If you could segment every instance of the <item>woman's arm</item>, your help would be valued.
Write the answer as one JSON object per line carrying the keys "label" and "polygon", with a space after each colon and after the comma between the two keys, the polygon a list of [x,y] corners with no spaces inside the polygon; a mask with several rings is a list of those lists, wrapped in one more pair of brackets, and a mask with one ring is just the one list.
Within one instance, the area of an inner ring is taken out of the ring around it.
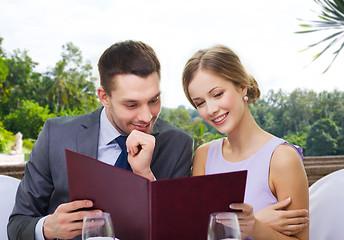
{"label": "woman's arm", "polygon": [[[290,210],[303,209],[309,210],[309,201],[308,182],[307,177],[302,161],[299,156],[295,149],[288,145],[281,145],[276,148],[271,160],[270,171],[269,184],[270,182],[270,188],[279,201],[286,198],[290,197],[292,201],[286,208],[286,210]],[[309,239],[309,226],[307,225],[303,230],[294,235],[300,239]]]}
{"label": "woman's arm", "polygon": [[208,152],[209,147],[210,143],[206,143],[198,147],[195,152],[193,159],[192,176],[206,175],[205,174],[205,170]]}
{"label": "woman's arm", "polygon": [[[278,199],[279,201],[286,198],[291,197],[292,201],[285,210],[308,209],[309,208],[308,185],[307,177],[302,163],[297,153],[292,147],[286,145],[282,145],[277,147],[271,159],[269,184],[272,191]],[[231,204],[231,209],[240,209],[242,212],[237,213],[243,237],[251,236],[254,240],[285,239],[296,239],[309,240],[309,227],[307,226],[300,232],[292,236],[287,236],[276,231],[255,217],[251,206],[247,204]]]}

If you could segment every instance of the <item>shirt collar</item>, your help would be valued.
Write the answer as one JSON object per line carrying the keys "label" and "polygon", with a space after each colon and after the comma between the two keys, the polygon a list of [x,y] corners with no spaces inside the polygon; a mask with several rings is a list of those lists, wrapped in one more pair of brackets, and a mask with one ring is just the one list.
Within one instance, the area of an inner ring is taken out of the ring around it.
{"label": "shirt collar", "polygon": [[103,144],[104,142],[106,146],[108,144],[112,141],[117,137],[121,135],[117,130],[111,123],[107,117],[106,112],[106,108],[103,108],[100,117],[100,139],[101,137]]}

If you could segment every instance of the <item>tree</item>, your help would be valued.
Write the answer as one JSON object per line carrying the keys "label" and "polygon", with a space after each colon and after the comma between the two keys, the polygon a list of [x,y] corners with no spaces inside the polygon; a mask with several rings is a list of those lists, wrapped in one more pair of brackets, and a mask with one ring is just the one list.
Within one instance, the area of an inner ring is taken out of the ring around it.
{"label": "tree", "polygon": [[80,50],[70,42],[62,47],[63,51],[61,55],[62,59],[56,63],[55,67],[49,72],[47,72],[43,80],[46,87],[47,99],[51,110],[58,114],[68,109],[74,110],[77,109],[81,109],[86,112],[92,110],[97,107],[97,100],[95,92],[96,92],[94,83],[95,79],[92,75],[92,68],[90,62],[83,62],[82,54]]}
{"label": "tree", "polygon": [[313,57],[313,61],[320,57],[324,53],[336,45],[336,44],[340,46],[333,52],[334,57],[329,65],[324,71],[324,73],[330,68],[333,63],[344,46],[344,0],[313,0],[322,7],[322,11],[320,12],[318,17],[320,20],[309,21],[309,23],[301,24],[299,25],[302,27],[310,29],[310,30],[296,32],[299,33],[310,33],[314,32],[325,31],[330,32],[330,35],[322,40],[308,46],[306,49],[312,48],[319,45],[323,43],[329,44],[322,50]]}
{"label": "tree", "polygon": [[176,109],[169,109],[169,111],[164,110],[160,116],[161,119],[166,121],[175,126],[186,131],[188,131],[188,128],[190,120],[190,116],[185,108],[179,107]]}
{"label": "tree", "polygon": [[[194,150],[196,150],[199,146],[203,144],[211,141],[215,139],[218,139],[222,137],[226,137],[224,136],[226,135],[218,133],[217,130],[215,134],[209,131],[207,126],[203,124],[205,122],[200,118],[198,118],[196,119],[190,123],[189,130],[189,132],[192,136],[194,140]],[[215,128],[210,127],[213,129]]]}
{"label": "tree", "polygon": [[3,59],[5,56],[4,52],[1,46],[2,44],[3,38],[0,37],[0,86],[1,88],[1,83],[5,80],[8,74],[8,69],[4,62],[4,59]]}
{"label": "tree", "polygon": [[1,79],[1,101],[0,112],[3,117],[19,107],[21,100],[32,99],[36,94],[33,90],[33,88],[36,83],[37,78],[39,78],[39,74],[34,72],[33,70],[37,63],[35,62],[28,56],[27,51],[14,50],[14,52],[9,56],[11,57],[3,59],[3,61],[6,66],[8,72],[4,75],[5,79]]}
{"label": "tree", "polygon": [[[0,56],[0,102],[3,103],[7,100],[6,95],[6,89],[4,88],[4,84],[6,79],[8,75],[8,67],[6,65],[2,56]],[[0,39],[0,45],[1,43],[1,37]]]}
{"label": "tree", "polygon": [[5,129],[2,122],[0,120],[0,153],[3,152],[9,152],[11,150],[10,145],[14,140],[15,138],[13,134]]}
{"label": "tree", "polygon": [[46,119],[57,116],[49,113],[48,107],[42,107],[37,103],[33,101],[26,100],[22,100],[20,107],[13,112],[9,114],[4,118],[3,123],[6,129],[14,133],[21,132],[24,138],[28,138],[37,139],[38,135],[41,130]]}
{"label": "tree", "polygon": [[300,147],[302,148],[304,155],[307,151],[307,146],[306,142],[307,134],[306,132],[303,132],[299,133],[290,133],[282,138],[284,139],[290,143]]}
{"label": "tree", "polygon": [[0,39],[0,57],[4,57],[5,55],[4,49],[3,51],[1,44],[2,45],[3,38],[1,36]]}
{"label": "tree", "polygon": [[337,139],[339,135],[338,129],[334,122],[327,118],[325,119],[321,119],[316,122],[311,128],[308,135],[306,140],[307,150],[307,154],[312,156],[331,155],[335,155],[337,147]]}

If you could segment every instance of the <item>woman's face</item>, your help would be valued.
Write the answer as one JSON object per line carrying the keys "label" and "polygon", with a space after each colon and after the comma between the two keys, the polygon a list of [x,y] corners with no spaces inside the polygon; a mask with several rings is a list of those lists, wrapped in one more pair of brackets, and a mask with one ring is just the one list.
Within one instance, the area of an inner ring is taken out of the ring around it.
{"label": "woman's face", "polygon": [[247,104],[243,99],[247,92],[245,87],[237,86],[231,81],[226,80],[206,70],[197,70],[196,74],[189,84],[188,89],[190,96],[200,115],[207,123],[214,127],[220,132],[224,134],[229,134],[240,122],[243,116],[245,109],[245,104]]}

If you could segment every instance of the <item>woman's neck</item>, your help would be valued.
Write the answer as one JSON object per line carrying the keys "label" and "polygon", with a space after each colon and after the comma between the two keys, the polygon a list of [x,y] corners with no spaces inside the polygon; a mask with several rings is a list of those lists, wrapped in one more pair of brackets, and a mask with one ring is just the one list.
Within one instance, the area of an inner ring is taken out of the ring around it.
{"label": "woman's neck", "polygon": [[259,150],[264,144],[272,138],[272,135],[266,132],[258,126],[249,110],[243,117],[238,125],[234,130],[227,134],[227,138],[228,142],[224,142],[223,149],[224,156],[232,156],[229,158],[234,159],[242,160],[249,157]]}

